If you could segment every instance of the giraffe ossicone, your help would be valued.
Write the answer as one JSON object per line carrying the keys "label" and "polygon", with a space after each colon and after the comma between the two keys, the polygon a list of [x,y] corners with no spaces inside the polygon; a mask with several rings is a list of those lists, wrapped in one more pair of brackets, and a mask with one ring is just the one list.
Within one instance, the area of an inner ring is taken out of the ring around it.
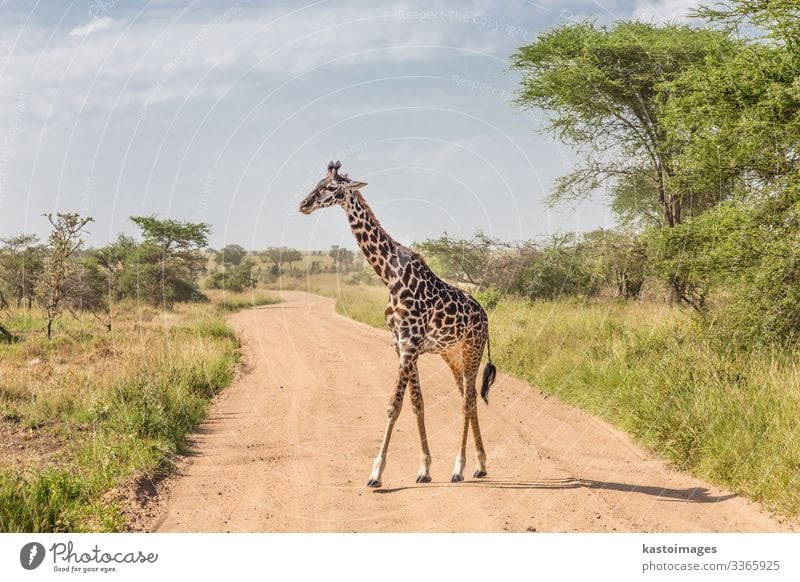
{"label": "giraffe ossicone", "polygon": [[307,215],[318,209],[338,205],[344,209],[354,236],[364,256],[389,291],[389,300],[385,313],[386,322],[391,330],[399,362],[398,378],[387,408],[387,424],[380,450],[375,459],[367,486],[381,487],[391,433],[402,408],[406,388],[410,390],[410,399],[417,423],[421,450],[417,483],[430,482],[431,457],[424,424],[424,404],[417,366],[418,357],[424,353],[440,354],[450,368],[462,398],[462,416],[461,447],[456,457],[451,482],[463,482],[468,432],[472,429],[476,449],[477,463],[473,477],[486,477],[486,456],[478,422],[476,382],[485,345],[488,352],[482,380],[481,397],[488,403],[489,390],[496,377],[496,369],[490,360],[488,317],[480,304],[466,292],[443,281],[428,266],[422,256],[394,240],[380,224],[360,192],[367,184],[339,173],[341,162],[332,160],[327,167],[327,173],[300,204],[299,211]]}

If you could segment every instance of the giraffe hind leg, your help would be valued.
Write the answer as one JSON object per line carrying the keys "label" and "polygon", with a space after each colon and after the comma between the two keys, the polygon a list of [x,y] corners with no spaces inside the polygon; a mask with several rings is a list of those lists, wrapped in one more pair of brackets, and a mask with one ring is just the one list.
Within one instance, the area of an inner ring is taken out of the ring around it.
{"label": "giraffe hind leg", "polygon": [[486,455],[479,424],[478,415],[478,411],[476,403],[476,380],[480,366],[480,362],[483,350],[483,346],[481,342],[480,349],[472,349],[464,353],[465,369],[466,389],[471,392],[470,420],[476,451],[477,464],[473,475],[476,479],[487,476],[486,463]]}
{"label": "giraffe hind leg", "polygon": [[[442,357],[450,368],[463,401],[465,397],[464,386],[463,350],[460,346],[459,348],[442,354]],[[459,482],[463,481],[463,471],[465,463],[465,456],[466,444],[469,427],[469,421],[465,415],[462,427],[462,438],[460,450],[455,460],[451,480],[451,482]]]}

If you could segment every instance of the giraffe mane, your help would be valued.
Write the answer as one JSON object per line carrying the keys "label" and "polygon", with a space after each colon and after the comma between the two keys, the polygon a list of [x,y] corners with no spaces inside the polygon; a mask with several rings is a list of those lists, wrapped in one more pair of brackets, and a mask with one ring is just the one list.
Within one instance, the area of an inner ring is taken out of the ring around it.
{"label": "giraffe mane", "polygon": [[364,210],[370,217],[374,224],[378,227],[380,227],[392,243],[398,247],[406,250],[413,256],[419,259],[426,268],[429,268],[423,256],[417,251],[399,243],[391,236],[381,224],[374,212],[366,201],[360,191],[357,190],[352,193],[356,198]]}

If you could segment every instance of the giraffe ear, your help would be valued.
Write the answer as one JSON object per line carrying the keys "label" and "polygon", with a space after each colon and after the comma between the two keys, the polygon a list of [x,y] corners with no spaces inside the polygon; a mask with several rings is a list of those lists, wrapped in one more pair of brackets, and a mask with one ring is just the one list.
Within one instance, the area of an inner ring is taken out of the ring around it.
{"label": "giraffe ear", "polygon": [[352,181],[348,183],[347,183],[345,187],[347,190],[351,190],[352,191],[361,189],[367,186],[368,184],[364,182],[356,181]]}

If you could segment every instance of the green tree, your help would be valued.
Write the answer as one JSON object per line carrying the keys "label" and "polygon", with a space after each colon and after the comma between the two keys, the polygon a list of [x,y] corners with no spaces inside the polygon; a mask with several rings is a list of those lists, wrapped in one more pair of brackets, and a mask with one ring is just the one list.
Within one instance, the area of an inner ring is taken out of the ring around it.
{"label": "green tree", "polygon": [[302,260],[304,255],[301,251],[294,249],[284,249],[283,256],[283,261],[289,265],[289,270],[293,272],[293,265],[294,263]]}
{"label": "green tree", "polygon": [[729,198],[732,193],[774,192],[790,176],[795,175],[800,164],[800,152],[797,147],[800,136],[800,88],[796,82],[800,72],[800,58],[787,50],[785,45],[759,39],[747,42],[735,53],[696,64],[664,87],[673,96],[660,108],[668,127],[668,141],[677,153],[675,183],[690,196],[701,192],[713,192],[717,200]]}
{"label": "green tree", "polygon": [[635,299],[639,297],[646,279],[646,249],[638,238],[629,234],[600,229],[586,233],[580,239],[580,253],[584,265],[583,269],[589,273],[592,289],[598,292],[608,289],[616,298]]}
{"label": "green tree", "polygon": [[38,244],[38,236],[21,234],[1,239],[2,245],[0,252],[0,308],[7,304],[7,300],[3,292],[8,292],[14,299],[18,307],[27,300],[29,308],[33,299],[36,282],[43,269],[44,247]]}
{"label": "green tree", "polygon": [[135,267],[131,273],[135,278],[135,292],[146,301],[169,308],[176,302],[206,298],[199,290],[197,284],[199,276],[205,271],[206,260],[201,251],[207,244],[207,237],[210,232],[210,226],[205,223],[196,223],[139,216],[130,218],[142,231],[143,242],[134,249],[136,256],[132,263]]}
{"label": "green tree", "polygon": [[453,281],[479,287],[483,286],[493,249],[500,243],[479,231],[470,239],[458,239],[450,236],[446,233],[437,239],[430,239],[413,245],[422,253],[433,260],[440,269],[443,276]]}
{"label": "green tree", "polygon": [[[521,107],[544,109],[549,120],[546,130],[566,144],[575,146],[583,157],[583,166],[558,180],[550,201],[556,202],[585,196],[607,182],[624,186],[649,180],[655,187],[639,190],[644,193],[654,192],[660,207],[663,225],[674,226],[681,222],[684,212],[698,201],[694,198],[688,198],[673,186],[675,152],[667,141],[667,129],[661,114],[662,104],[671,96],[660,88],[694,64],[735,49],[736,44],[726,32],[671,24],[662,26],[637,22],[619,22],[610,27],[598,26],[591,22],[565,24],[541,35],[533,43],[519,48],[512,58],[512,67],[522,72],[521,87],[516,101]],[[630,192],[612,190],[612,197]]]}
{"label": "green tree", "polygon": [[80,281],[74,260],[84,242],[82,238],[86,225],[94,220],[90,217],[82,217],[75,213],[43,214],[51,224],[51,232],[48,239],[43,271],[37,283],[36,292],[37,300],[46,313],[48,339],[52,339],[52,325],[65,306],[72,306],[79,298]]}
{"label": "green tree", "polygon": [[275,276],[279,276],[283,264],[287,262],[287,257],[291,258],[290,255],[290,250],[286,247],[270,247],[261,253],[263,259],[272,265],[272,271]]}
{"label": "green tree", "polygon": [[800,52],[800,4],[795,0],[726,0],[728,1],[714,3],[713,7],[702,7],[694,11],[694,15],[703,17],[711,21],[726,23],[735,29],[739,29],[744,26],[753,26],[766,32],[769,38],[777,41],[786,47],[789,52],[796,53]]}
{"label": "green tree", "polygon": [[206,284],[209,289],[221,289],[232,292],[241,292],[247,289],[254,289],[257,283],[257,280],[252,271],[252,266],[250,261],[244,261],[238,265],[223,268],[223,270],[213,273],[208,279]]}
{"label": "green tree", "polygon": [[113,320],[113,304],[128,294],[134,296],[136,284],[134,265],[138,255],[138,246],[132,237],[121,234],[116,241],[100,248],[88,250],[81,258],[82,274],[82,287],[81,308],[91,312],[111,332]]}
{"label": "green tree", "polygon": [[239,245],[235,244],[231,244],[224,247],[216,253],[216,259],[219,264],[236,266],[242,263],[242,262],[247,256],[247,251]]}
{"label": "green tree", "polygon": [[720,345],[740,350],[752,349],[765,345],[796,345],[800,338],[800,244],[800,176],[793,183],[769,198],[743,197],[726,202],[674,229],[647,233],[648,254],[656,271],[664,278],[678,277],[687,282],[688,301],[696,309],[710,336],[721,340]]}

